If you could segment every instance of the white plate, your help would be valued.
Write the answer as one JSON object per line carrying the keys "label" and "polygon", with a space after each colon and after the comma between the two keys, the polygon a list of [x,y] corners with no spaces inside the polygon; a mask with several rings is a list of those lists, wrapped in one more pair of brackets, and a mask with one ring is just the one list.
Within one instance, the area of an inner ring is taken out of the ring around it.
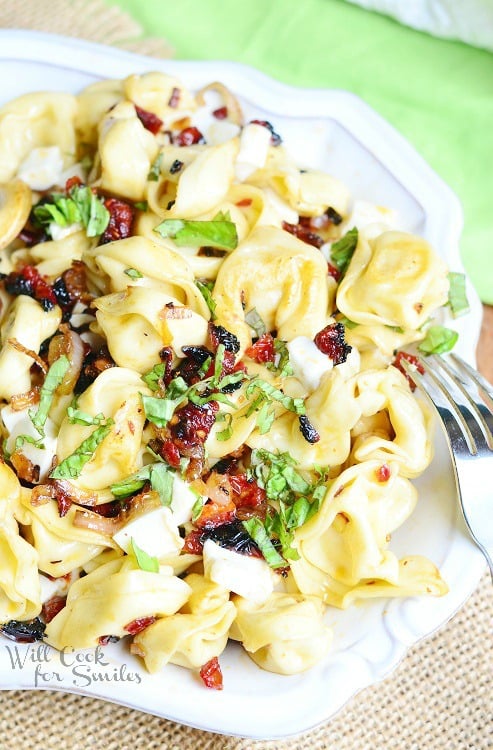
{"label": "white plate", "polygon": [[[332,716],[357,691],[383,678],[399,663],[409,647],[444,624],[474,590],[484,567],[482,557],[469,540],[458,512],[451,466],[445,440],[438,430],[435,460],[418,483],[420,496],[419,508],[392,539],[392,548],[399,554],[419,553],[429,556],[440,568],[451,590],[445,597],[367,602],[342,613],[333,609],[326,618],[335,631],[334,648],[329,657],[307,673],[288,677],[271,674],[257,668],[238,646],[230,645],[221,659],[225,688],[220,692],[205,689],[190,671],[169,665],[160,675],[147,675],[140,662],[120,644],[107,647],[96,665],[94,650],[64,656],[40,645],[18,646],[2,638],[0,645],[0,689],[58,689],[102,698],[206,730],[258,738],[275,738],[301,732]],[[452,270],[462,270],[458,249],[462,220],[458,199],[398,133],[356,96],[343,91],[295,89],[279,83],[250,68],[234,63],[164,61],[142,57],[86,42],[23,31],[0,31],[0,105],[14,97],[34,90],[76,91],[101,78],[120,78],[136,72],[159,70],[176,74],[192,89],[219,79],[240,96],[247,116],[270,120],[300,164],[320,167],[346,182],[355,197],[396,208],[402,218],[402,228],[423,235],[447,261]],[[471,314],[450,324],[461,332],[459,351],[472,362],[481,320],[481,307],[475,291],[470,287]]]}

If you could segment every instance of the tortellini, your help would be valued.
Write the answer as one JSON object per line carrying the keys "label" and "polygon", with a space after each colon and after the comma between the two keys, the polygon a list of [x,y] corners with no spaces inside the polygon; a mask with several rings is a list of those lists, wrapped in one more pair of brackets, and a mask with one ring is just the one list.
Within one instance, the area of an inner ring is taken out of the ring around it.
{"label": "tortellini", "polygon": [[319,598],[298,594],[274,592],[266,602],[259,605],[237,596],[233,599],[236,610],[236,616],[231,633],[232,638],[241,641],[249,656],[262,668],[272,672],[283,674],[295,674],[309,669],[328,653],[332,639],[331,630],[323,623],[324,606]]}
{"label": "tortellini", "polygon": [[178,613],[158,620],[135,637],[132,650],[144,658],[147,669],[151,672],[156,672],[169,662],[192,669],[201,667],[213,658],[219,656],[226,646],[230,627],[235,617],[235,607],[229,600],[229,592],[218,585],[197,574],[190,574],[184,580],[191,588],[191,595]]}

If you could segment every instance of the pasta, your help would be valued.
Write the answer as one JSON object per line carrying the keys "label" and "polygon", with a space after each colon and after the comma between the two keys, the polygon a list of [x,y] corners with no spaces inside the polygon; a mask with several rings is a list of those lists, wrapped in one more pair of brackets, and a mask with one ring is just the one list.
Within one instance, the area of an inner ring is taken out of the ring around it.
{"label": "pasta", "polygon": [[[307,671],[329,653],[334,634],[325,621],[326,610],[377,597],[443,595],[448,589],[433,562],[411,551],[401,559],[392,548],[392,534],[407,521],[420,499],[412,480],[424,473],[432,458],[431,418],[401,370],[400,359],[414,360],[402,348],[415,343],[429,352],[432,316],[449,301],[449,270],[425,240],[401,231],[395,213],[356,201],[337,178],[294,162],[270,122],[244,120],[237,98],[218,82],[194,94],[174,78],[157,72],[93,84],[78,94],[30,93],[0,108],[0,411],[4,458],[0,466],[0,629],[13,638],[43,639],[57,649],[93,648],[121,639],[152,673],[171,663],[199,673],[207,687],[222,688],[219,659],[230,639],[238,641],[258,667],[284,675]],[[64,581],[64,596],[55,603],[43,593],[47,576]],[[449,348],[456,338],[452,330],[434,324],[434,347]]]}

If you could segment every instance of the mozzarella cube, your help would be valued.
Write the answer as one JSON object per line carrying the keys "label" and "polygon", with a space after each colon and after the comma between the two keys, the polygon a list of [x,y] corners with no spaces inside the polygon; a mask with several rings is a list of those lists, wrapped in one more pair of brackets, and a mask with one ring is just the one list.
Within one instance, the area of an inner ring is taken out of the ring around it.
{"label": "mozzarella cube", "polygon": [[17,176],[22,180],[33,190],[45,190],[57,184],[60,184],[64,166],[63,161],[63,156],[58,146],[44,147],[34,148],[19,167]]}
{"label": "mozzarella cube", "polygon": [[167,555],[178,554],[183,546],[183,541],[180,536],[170,508],[163,506],[137,517],[128,523],[113,535],[114,541],[127,553],[132,553],[132,538],[138,547],[151,556],[159,558]]}
{"label": "mozzarella cube", "polygon": [[236,161],[236,177],[241,182],[245,180],[258,169],[264,167],[266,162],[270,146],[271,134],[267,127],[253,123],[250,123],[243,128],[240,138],[240,147]]}
{"label": "mozzarella cube", "polygon": [[294,375],[303,385],[307,391],[312,392],[318,388],[322,376],[333,368],[333,362],[327,355],[320,351],[313,341],[305,336],[299,336],[287,343],[287,347],[289,354],[289,359],[292,366]]}
{"label": "mozzarella cube", "polygon": [[223,548],[208,538],[203,545],[203,563],[205,576],[212,581],[237,594],[258,604],[263,604],[272,593],[274,585],[274,575],[266,562],[262,559],[245,555]]}
{"label": "mozzarella cube", "polygon": [[44,481],[51,470],[53,459],[56,453],[57,445],[57,428],[54,422],[48,417],[44,426],[44,438],[39,434],[29,415],[30,410],[36,411],[36,407],[28,407],[22,410],[15,410],[9,405],[1,410],[2,420],[9,434],[6,444],[6,450],[10,453],[15,452],[17,437],[26,436],[40,442],[44,447],[38,447],[28,442],[24,442],[18,449],[33,465],[39,467],[39,482]]}
{"label": "mozzarella cube", "polygon": [[173,481],[171,508],[174,523],[178,526],[183,524],[191,520],[192,510],[200,496],[192,490],[188,483],[183,480],[178,474],[174,474]]}

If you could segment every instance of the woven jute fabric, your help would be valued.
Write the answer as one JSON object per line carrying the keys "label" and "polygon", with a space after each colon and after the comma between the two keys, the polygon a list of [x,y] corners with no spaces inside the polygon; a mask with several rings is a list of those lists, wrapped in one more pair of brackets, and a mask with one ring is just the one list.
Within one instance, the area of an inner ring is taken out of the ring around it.
{"label": "woven jute fabric", "polygon": [[[206,733],[136,711],[93,699],[63,693],[16,691],[0,691],[0,750],[136,750],[278,750],[282,749],[307,750],[485,750],[493,748],[493,590],[486,574],[476,592],[448,624],[436,634],[414,647],[390,677],[355,696],[336,717],[308,733],[280,741],[254,741]],[[102,0],[0,0],[0,28],[30,28],[89,39],[160,57],[171,57],[171,47],[165,40],[145,38],[138,24],[118,8],[106,6]]]}

